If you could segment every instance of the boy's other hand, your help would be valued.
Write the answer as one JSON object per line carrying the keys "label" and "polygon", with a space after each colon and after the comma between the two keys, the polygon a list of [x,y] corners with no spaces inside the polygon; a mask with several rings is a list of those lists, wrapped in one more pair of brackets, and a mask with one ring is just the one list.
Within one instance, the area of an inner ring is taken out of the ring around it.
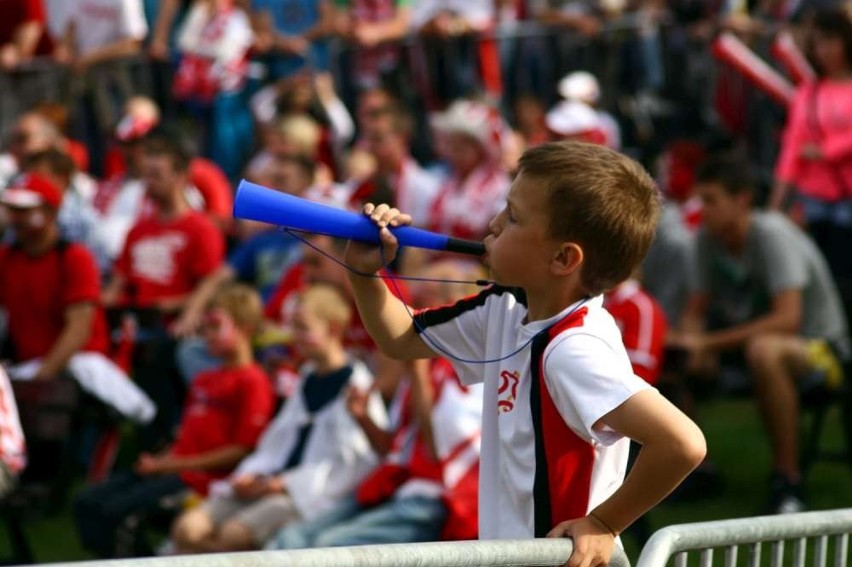
{"label": "boy's other hand", "polygon": [[[397,227],[411,224],[411,217],[386,204],[373,205],[372,203],[366,203],[362,212],[371,219],[380,230],[381,247],[354,241],[349,242],[343,259],[347,265],[356,271],[367,274],[374,274],[386,265],[394,260],[400,247],[397,240],[388,227]],[[384,251],[384,258],[381,256]]]}
{"label": "boy's other hand", "polygon": [[574,550],[565,567],[604,567],[609,564],[615,545],[615,538],[611,532],[592,517],[588,516],[580,519],[561,522],[548,533],[547,537],[551,538],[570,537],[573,541]]}

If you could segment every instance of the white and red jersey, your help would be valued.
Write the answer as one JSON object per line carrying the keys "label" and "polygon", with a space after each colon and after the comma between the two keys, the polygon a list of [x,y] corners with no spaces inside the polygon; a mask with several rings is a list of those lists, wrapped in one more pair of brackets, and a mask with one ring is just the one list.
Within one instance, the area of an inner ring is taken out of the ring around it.
{"label": "white and red jersey", "polygon": [[26,464],[26,451],[25,442],[13,391],[7,374],[4,369],[0,366],[0,460],[13,475],[19,474],[24,468]]}
{"label": "white and red jersey", "polygon": [[[354,56],[354,76],[359,85],[366,87],[375,87],[380,85],[382,73],[391,70],[399,65],[402,52],[399,46],[390,43],[386,43],[367,48],[362,47],[356,50]],[[401,2],[394,0],[351,0],[345,3],[348,4],[350,15],[355,26],[365,23],[373,24],[391,21],[395,19]]]}
{"label": "white and red jersey", "polygon": [[[419,433],[419,428],[412,414],[410,390],[407,384],[402,388],[392,409],[391,419],[397,423],[392,450],[385,459],[387,464],[404,466],[411,472],[408,480],[398,488],[394,496],[400,498],[417,496],[436,497],[443,495],[446,489],[477,461],[478,440],[481,432],[482,385],[463,386],[459,381],[450,363],[444,359],[430,360],[430,376],[435,395],[431,415],[434,441],[439,461],[431,458],[428,448]],[[463,452],[464,444],[470,444],[473,451]]]}
{"label": "white and red jersey", "polygon": [[623,342],[632,365],[634,373],[652,385],[657,383],[662,367],[665,340],[668,327],[665,314],[659,303],[645,291],[636,280],[627,280],[605,296],[604,306],[613,317],[621,331]]}
{"label": "white and red jersey", "polygon": [[651,387],[633,373],[616,324],[598,297],[575,303],[550,319],[524,324],[527,312],[524,292],[495,286],[451,306],[417,312],[418,330],[451,354],[463,384],[484,382],[483,433],[480,463],[480,539],[505,539],[543,537],[559,522],[582,517],[613,494],[624,480],[630,441],[605,426],[595,427],[600,419],[637,393]]}
{"label": "white and red jersey", "polygon": [[232,5],[211,10],[208,3],[196,3],[190,10],[178,33],[178,45],[182,58],[175,75],[173,90],[178,99],[197,97],[202,100],[211,100],[220,92],[235,92],[242,88],[247,75],[248,65],[247,54],[253,43],[253,33],[249,17],[239,8]]}
{"label": "white and red jersey", "polygon": [[438,190],[430,211],[429,229],[449,236],[466,239],[482,239],[488,232],[488,224],[504,207],[511,182],[507,174],[497,164],[485,164],[476,169],[463,180],[452,174],[446,179]]}

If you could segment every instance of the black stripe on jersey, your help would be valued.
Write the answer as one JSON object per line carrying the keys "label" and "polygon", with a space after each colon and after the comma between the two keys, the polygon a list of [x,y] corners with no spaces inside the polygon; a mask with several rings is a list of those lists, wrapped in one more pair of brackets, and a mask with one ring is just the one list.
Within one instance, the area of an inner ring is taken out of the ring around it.
{"label": "black stripe on jersey", "polygon": [[489,297],[501,295],[505,293],[512,294],[518,302],[526,307],[527,303],[524,291],[519,288],[510,288],[493,285],[477,294],[463,299],[451,305],[427,309],[420,311],[414,315],[416,329],[418,333],[429,327],[439,325],[450,321],[466,312],[474,310],[484,305]]}
{"label": "black stripe on jersey", "polygon": [[552,518],[549,475],[545,447],[542,416],[541,370],[540,365],[544,351],[551,339],[550,333],[541,333],[532,340],[530,356],[530,377],[531,381],[530,398],[530,406],[534,428],[535,446],[535,470],[533,492],[534,516],[534,533],[536,538],[545,537],[552,528]]}

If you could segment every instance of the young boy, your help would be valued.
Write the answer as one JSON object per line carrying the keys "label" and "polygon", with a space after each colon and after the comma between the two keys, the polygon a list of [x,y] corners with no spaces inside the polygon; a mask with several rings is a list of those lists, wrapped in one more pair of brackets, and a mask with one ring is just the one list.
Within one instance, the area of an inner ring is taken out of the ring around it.
{"label": "young boy", "polygon": [[[336,503],[335,507],[311,521],[286,525],[267,545],[267,549],[292,549],[476,538],[477,532],[476,495],[482,400],[482,386],[465,387],[461,385],[451,365],[446,359],[416,360],[410,375],[400,383],[389,411],[391,426],[387,431],[373,423],[367,409],[368,393],[352,389],[347,398],[349,412],[364,431],[376,452],[384,459],[358,487],[354,494]],[[431,305],[449,297],[455,300],[466,295],[464,286],[435,287],[432,282],[416,282],[416,304]],[[417,274],[421,277],[463,279],[471,271],[440,261]]]}
{"label": "young boy", "polygon": [[[249,550],[259,548],[282,526],[295,521],[313,519],[353,492],[360,481],[376,464],[376,457],[365,434],[347,411],[346,392],[351,387],[369,393],[373,380],[365,365],[349,356],[343,344],[343,336],[354,311],[340,290],[328,284],[314,284],[299,294],[293,317],[295,346],[301,358],[307,362],[300,370],[303,377],[296,392],[290,396],[263,434],[256,450],[239,464],[233,475],[213,486],[210,497],[202,504],[179,517],[171,532],[177,552],[184,553]],[[367,411],[374,422],[383,428],[388,420],[378,392],[372,391],[369,396]]]}
{"label": "young boy", "polygon": [[[619,533],[674,489],[706,454],[705,440],[696,425],[633,373],[615,322],[602,307],[601,294],[629,276],[641,260],[654,236],[659,204],[654,182],[635,162],[607,148],[575,142],[546,144],[527,151],[519,162],[519,173],[509,193],[506,208],[491,221],[484,258],[497,285],[451,306],[418,311],[413,318],[380,280],[350,274],[353,289],[365,326],[386,354],[399,358],[450,356],[465,383],[484,382],[483,440],[480,467],[480,538],[571,537],[575,548],[568,566],[607,564]],[[344,261],[361,273],[374,273],[397,254],[398,242],[388,228],[408,224],[410,217],[384,205],[365,205],[364,212],[379,226],[382,248],[350,242]],[[643,447],[629,476],[624,480],[630,437]]]}
{"label": "young boy", "polygon": [[[128,517],[156,509],[162,497],[179,494],[189,489],[205,496],[211,482],[224,477],[252,450],[274,411],[274,395],[270,380],[253,361],[251,339],[262,313],[261,300],[254,290],[244,285],[234,285],[219,291],[208,311],[203,331],[208,347],[224,364],[219,368],[201,373],[192,384],[176,439],[170,448],[159,454],[141,453],[132,470],[114,475],[104,483],[87,489],[77,498],[74,509],[77,528],[83,546],[104,558],[115,554],[115,533]],[[139,529],[135,552],[141,554],[146,553]]]}

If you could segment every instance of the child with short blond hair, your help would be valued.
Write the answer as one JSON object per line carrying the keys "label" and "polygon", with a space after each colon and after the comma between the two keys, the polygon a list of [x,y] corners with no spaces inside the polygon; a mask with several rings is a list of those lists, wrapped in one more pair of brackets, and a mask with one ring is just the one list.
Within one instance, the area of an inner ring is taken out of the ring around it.
{"label": "child with short blond hair", "polygon": [[[78,532],[84,547],[103,557],[116,556],[115,533],[128,517],[156,510],[162,498],[191,490],[205,496],[211,483],[226,476],[254,447],[273,413],[275,398],[270,379],[254,361],[251,341],[262,315],[262,305],[256,291],[242,284],[235,284],[219,290],[208,310],[201,330],[209,350],[222,361],[221,366],[199,374],[191,385],[175,441],[170,447],[156,454],[142,453],[130,471],[116,474],[104,483],[85,490],[76,500],[74,510]],[[137,529],[133,553],[148,553],[141,529]]]}

